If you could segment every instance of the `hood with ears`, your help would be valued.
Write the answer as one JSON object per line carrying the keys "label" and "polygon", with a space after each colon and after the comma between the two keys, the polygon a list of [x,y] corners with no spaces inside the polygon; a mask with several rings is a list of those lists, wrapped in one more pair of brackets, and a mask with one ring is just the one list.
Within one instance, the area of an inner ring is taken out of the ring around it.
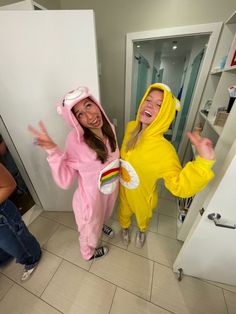
{"label": "hood with ears", "polygon": [[86,98],[90,98],[99,108],[110,125],[111,125],[111,123],[105,113],[100,103],[96,100],[87,87],[81,86],[83,87],[78,87],[78,88],[69,92],[58,102],[56,104],[58,114],[62,115],[63,117],[70,126],[76,129],[78,136],[78,138],[79,142],[84,133],[84,131],[80,124],[74,115],[72,111],[72,109],[77,103]]}
{"label": "hood with ears", "polygon": [[160,83],[157,83],[150,85],[146,91],[140,103],[136,118],[135,125],[138,125],[139,121],[140,111],[142,105],[144,101],[148,95],[153,89],[157,88],[163,91],[164,93],[163,101],[161,107],[161,108],[157,115],[151,124],[147,127],[143,133],[144,134],[148,136],[154,136],[158,134],[162,134],[166,132],[174,119],[175,118],[176,110],[179,111],[180,109],[180,103],[178,99],[172,94],[171,90],[167,85]]}

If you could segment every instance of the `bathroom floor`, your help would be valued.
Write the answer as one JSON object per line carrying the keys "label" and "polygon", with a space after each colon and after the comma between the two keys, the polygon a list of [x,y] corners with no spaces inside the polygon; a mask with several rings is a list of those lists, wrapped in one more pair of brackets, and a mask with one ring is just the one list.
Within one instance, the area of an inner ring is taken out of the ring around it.
{"label": "bathroom floor", "polygon": [[22,284],[19,279],[23,267],[13,262],[0,269],[0,313],[5,314],[54,314],[58,313],[93,314],[151,314],[178,313],[231,314],[236,313],[236,287],[201,280],[186,276],[179,282],[172,270],[173,263],[181,247],[181,242],[176,240],[176,219],[177,215],[176,200],[162,186],[159,194],[160,198],[158,208],[155,212],[147,234],[147,240],[145,246],[141,249],[137,249],[134,244],[134,238],[136,230],[135,220],[132,229],[132,240],[128,247],[124,246],[120,240],[119,227],[116,210],[109,224],[116,230],[116,237],[112,240],[102,237],[103,243],[109,246],[110,250],[107,256],[99,260],[86,262],[81,257],[79,249],[78,234],[72,212],[43,212],[30,226],[30,230],[38,239],[43,249],[43,255],[38,267],[30,279]]}

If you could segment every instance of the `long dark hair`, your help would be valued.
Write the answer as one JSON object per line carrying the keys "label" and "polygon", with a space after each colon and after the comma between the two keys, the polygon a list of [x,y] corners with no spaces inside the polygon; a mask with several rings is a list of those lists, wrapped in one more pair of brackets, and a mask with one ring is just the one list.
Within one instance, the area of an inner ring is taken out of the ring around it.
{"label": "long dark hair", "polygon": [[[89,129],[81,125],[84,131],[84,138],[85,142],[89,147],[95,151],[97,155],[97,159],[101,161],[101,163],[105,163],[107,161],[108,157],[108,151],[106,146],[101,139],[97,136]],[[108,138],[112,153],[116,150],[117,145],[115,136],[111,126],[107,120],[102,112],[101,111],[103,123],[102,130],[103,135],[107,137]]]}

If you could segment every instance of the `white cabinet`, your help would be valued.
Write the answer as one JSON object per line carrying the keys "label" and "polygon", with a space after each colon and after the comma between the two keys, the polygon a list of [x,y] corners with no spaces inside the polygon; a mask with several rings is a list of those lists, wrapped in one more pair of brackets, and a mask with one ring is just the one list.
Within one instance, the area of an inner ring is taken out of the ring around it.
{"label": "white cabinet", "polygon": [[[220,116],[218,112],[223,107],[227,108],[229,103],[230,98],[228,88],[233,85],[236,85],[236,65],[234,60],[236,59],[236,10],[224,24],[222,32],[214,58],[211,72],[209,74],[200,103],[195,125],[196,126],[202,126],[202,136],[210,138],[214,144],[216,153],[216,163],[213,169],[215,173],[215,179],[202,191],[195,196],[188,211],[188,213],[184,222],[178,230],[178,240],[185,240],[202,207],[207,207],[207,200],[215,182],[220,179],[220,169],[224,166],[224,162],[236,137],[236,104],[235,100],[231,110],[228,114],[223,112],[221,116],[224,118],[227,116],[224,126],[215,123]],[[206,105],[212,104],[207,112],[206,111]],[[191,154],[195,154],[194,149]]]}

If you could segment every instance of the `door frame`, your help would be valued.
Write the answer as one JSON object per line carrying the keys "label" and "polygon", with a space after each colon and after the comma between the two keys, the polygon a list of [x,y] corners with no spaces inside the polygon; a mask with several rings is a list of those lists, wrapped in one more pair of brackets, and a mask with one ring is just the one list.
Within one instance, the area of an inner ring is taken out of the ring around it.
{"label": "door frame", "polygon": [[[133,52],[133,46],[135,42],[149,40],[189,36],[200,35],[209,35],[209,39],[203,62],[199,74],[199,78],[195,87],[192,99],[192,104],[189,110],[189,115],[185,126],[184,133],[187,130],[191,130],[197,113],[199,104],[211,65],[221,30],[223,23],[221,22],[214,23],[182,26],[181,27],[167,28],[131,33],[126,33],[126,62],[125,85],[125,125],[129,122],[130,118],[131,108],[132,82],[133,64],[134,53]],[[178,152],[181,160],[183,156],[188,142],[187,137],[183,136],[181,141]]]}

